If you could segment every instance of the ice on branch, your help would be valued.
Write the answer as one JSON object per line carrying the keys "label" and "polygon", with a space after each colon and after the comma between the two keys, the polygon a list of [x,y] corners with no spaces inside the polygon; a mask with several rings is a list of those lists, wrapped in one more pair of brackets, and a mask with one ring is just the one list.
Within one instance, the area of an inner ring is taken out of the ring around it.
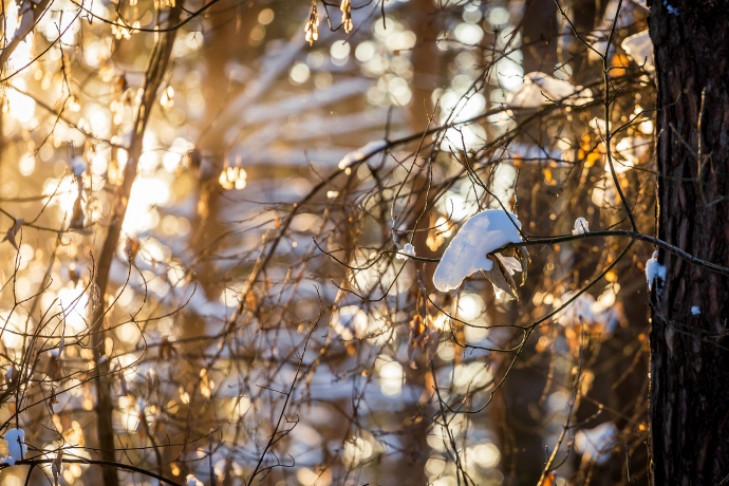
{"label": "ice on branch", "polygon": [[590,429],[584,429],[577,432],[575,436],[575,450],[582,454],[583,460],[594,462],[600,465],[606,463],[610,456],[611,450],[617,443],[617,427],[611,422],[607,422]]}
{"label": "ice on branch", "polygon": [[346,154],[338,163],[338,167],[343,170],[348,168],[353,164],[365,160],[385,148],[388,144],[386,140],[377,140],[371,142],[360,148]]}
{"label": "ice on branch", "polygon": [[7,431],[4,438],[7,442],[7,445],[10,455],[0,459],[0,462],[12,466],[16,464],[16,462],[23,460],[25,455],[27,452],[27,446],[24,441],[25,433],[23,429],[18,429],[14,428]]}
{"label": "ice on branch", "polygon": [[654,251],[651,258],[646,261],[645,268],[648,290],[651,291],[654,283],[657,279],[659,281],[656,290],[659,295],[662,288],[662,284],[665,280],[666,276],[666,267],[658,262],[658,251]]}
{"label": "ice on branch", "polygon": [[509,97],[507,104],[512,107],[531,108],[537,108],[548,103],[556,103],[574,106],[582,106],[593,99],[593,93],[588,89],[564,80],[557,79],[541,72],[532,72],[524,76],[524,82],[520,88]]}
{"label": "ice on branch", "polygon": [[584,217],[580,217],[575,220],[574,226],[572,232],[573,235],[581,235],[589,232],[590,231],[588,222]]}
{"label": "ice on branch", "polygon": [[446,249],[434,273],[433,282],[437,289],[444,292],[458,288],[466,278],[480,270],[484,271],[495,287],[497,295],[504,291],[513,296],[511,275],[522,270],[525,263],[524,253],[520,253],[521,260],[513,257],[498,255],[489,255],[510,243],[518,243],[522,241],[520,232],[521,224],[515,215],[499,209],[489,209],[475,215],[468,220],[458,232]]}

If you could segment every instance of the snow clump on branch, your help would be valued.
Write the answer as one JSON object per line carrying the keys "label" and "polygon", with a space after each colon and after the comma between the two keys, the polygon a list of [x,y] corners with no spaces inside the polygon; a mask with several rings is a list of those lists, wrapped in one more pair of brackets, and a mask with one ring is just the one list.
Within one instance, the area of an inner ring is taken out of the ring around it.
{"label": "snow clump on branch", "polygon": [[575,220],[574,226],[572,232],[573,235],[581,235],[589,232],[590,231],[588,222],[584,217],[580,217]]}
{"label": "snow clump on branch", "polygon": [[7,431],[4,438],[7,442],[7,445],[10,455],[0,459],[0,463],[7,464],[11,466],[15,465],[17,461],[22,461],[27,451],[27,446],[24,441],[25,433],[23,429],[18,429],[14,428]]}
{"label": "snow clump on branch", "polygon": [[645,268],[646,279],[647,279],[648,290],[651,291],[655,281],[658,280],[658,285],[655,290],[659,295],[662,289],[662,285],[666,277],[666,267],[658,262],[658,251],[654,251],[651,258],[646,261]]}
{"label": "snow clump on branch", "polygon": [[[444,292],[458,288],[466,278],[480,270],[486,272],[486,276],[494,285],[497,295],[503,290],[514,297],[507,282],[513,274],[523,270],[523,262],[513,257],[498,255],[498,259],[494,258],[490,254],[509,244],[522,242],[520,230],[521,224],[515,215],[500,209],[488,209],[471,217],[461,228],[446,249],[434,273],[433,282],[437,289]],[[496,261],[498,268],[493,267]]]}
{"label": "snow clump on branch", "polygon": [[607,462],[611,454],[611,449],[616,445],[617,439],[617,427],[611,422],[606,422],[591,429],[584,429],[577,432],[575,436],[575,450],[582,454],[583,460],[594,462],[601,465]]}

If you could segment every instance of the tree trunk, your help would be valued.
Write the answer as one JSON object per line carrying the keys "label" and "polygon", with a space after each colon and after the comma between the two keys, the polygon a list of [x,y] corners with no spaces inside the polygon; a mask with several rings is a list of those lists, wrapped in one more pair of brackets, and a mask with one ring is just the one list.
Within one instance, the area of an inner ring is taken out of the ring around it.
{"label": "tree trunk", "polygon": [[[729,164],[729,20],[729,0],[671,0],[653,2],[650,18],[650,32],[655,48],[658,87],[657,148],[658,180],[658,237],[700,258],[729,267]],[[667,267],[665,282],[657,282],[652,291],[653,319],[651,335],[651,412],[654,485],[718,485],[729,481],[729,346],[727,318],[729,314],[729,278],[661,251],[658,260]]]}

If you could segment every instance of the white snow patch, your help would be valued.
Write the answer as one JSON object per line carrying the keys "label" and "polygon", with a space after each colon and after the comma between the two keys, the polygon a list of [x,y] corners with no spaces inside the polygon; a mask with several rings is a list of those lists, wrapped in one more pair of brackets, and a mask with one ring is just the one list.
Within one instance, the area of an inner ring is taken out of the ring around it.
{"label": "white snow patch", "polygon": [[74,156],[71,162],[71,167],[74,174],[77,177],[81,176],[86,170],[87,166],[85,160],[80,156]]}
{"label": "white snow patch", "polygon": [[583,460],[603,464],[610,458],[611,450],[616,444],[617,440],[617,427],[611,422],[606,422],[594,428],[581,430],[576,433],[575,438],[575,450],[582,454]]}
{"label": "white snow patch", "polygon": [[196,476],[192,474],[188,474],[186,477],[186,486],[203,486],[204,482],[203,484]]}
{"label": "white snow patch", "polygon": [[401,250],[397,253],[396,258],[399,260],[406,260],[410,257],[416,256],[415,247],[410,243],[406,243]]}
{"label": "white snow patch", "polygon": [[[619,316],[615,308],[615,303],[620,287],[617,283],[607,286],[596,300],[590,293],[582,293],[562,310],[557,320],[560,325],[566,327],[579,325],[598,326],[604,335],[612,335],[619,322]],[[560,305],[575,296],[575,292],[570,291],[565,293],[556,304]]]}
{"label": "white snow patch", "polygon": [[[591,295],[587,293],[583,293],[578,296],[563,309],[558,320],[559,324],[566,327],[579,323],[587,325],[591,325],[597,322],[597,317],[593,309],[596,304],[595,298]],[[571,291],[564,294],[561,300],[564,303],[574,297],[575,293]]]}
{"label": "white snow patch", "polygon": [[24,456],[27,452],[27,446],[24,441],[25,433],[23,429],[18,429],[14,428],[7,431],[4,438],[7,442],[8,451],[10,452],[10,456],[6,456],[0,459],[0,463],[7,464],[11,466],[15,465],[15,463],[24,459]]}
{"label": "white snow patch", "polygon": [[[646,261],[645,268],[648,290],[651,291],[654,282],[658,279],[661,284],[666,279],[666,267],[658,262],[658,251],[654,251],[651,258]],[[657,293],[660,293],[660,285],[657,289]]]}
{"label": "white snow patch", "polygon": [[580,217],[575,220],[574,226],[572,232],[573,235],[581,235],[589,232],[590,231],[588,222],[584,217]]}
{"label": "white snow patch", "polygon": [[518,243],[522,241],[520,232],[521,224],[515,215],[499,209],[488,209],[471,217],[461,228],[446,249],[433,275],[433,283],[437,289],[444,292],[458,288],[462,283],[464,279],[480,270],[490,271],[494,264],[486,256],[510,243]]}
{"label": "white snow patch", "polygon": [[507,105],[512,107],[531,108],[536,108],[551,102],[556,102],[568,105],[581,106],[592,100],[593,96],[591,90],[575,85],[568,81],[558,79],[541,72],[532,72],[524,76],[524,82],[519,90],[510,95],[507,99]]}
{"label": "white snow patch", "polygon": [[389,143],[385,140],[376,140],[368,143],[364,146],[348,153],[338,162],[338,168],[344,170],[354,163],[362,161],[385,148]]}
{"label": "white snow patch", "polygon": [[701,310],[699,306],[694,305],[694,306],[691,307],[691,315],[692,315],[696,316],[701,314]]}
{"label": "white snow patch", "polygon": [[655,72],[655,66],[653,56],[653,45],[647,30],[641,32],[625,38],[621,44],[622,49],[638,64],[643,66],[647,72]]}

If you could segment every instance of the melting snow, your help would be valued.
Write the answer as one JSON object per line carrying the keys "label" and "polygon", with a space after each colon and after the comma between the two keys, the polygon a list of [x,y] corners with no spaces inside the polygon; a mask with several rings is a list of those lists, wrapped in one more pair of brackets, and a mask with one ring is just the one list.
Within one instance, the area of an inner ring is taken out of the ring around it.
{"label": "melting snow", "polygon": [[480,270],[489,271],[493,268],[493,262],[486,256],[510,243],[517,243],[522,241],[519,230],[521,224],[515,215],[499,209],[489,209],[475,215],[468,220],[461,228],[446,249],[434,273],[433,282],[437,289],[444,292],[458,288],[465,278]]}

